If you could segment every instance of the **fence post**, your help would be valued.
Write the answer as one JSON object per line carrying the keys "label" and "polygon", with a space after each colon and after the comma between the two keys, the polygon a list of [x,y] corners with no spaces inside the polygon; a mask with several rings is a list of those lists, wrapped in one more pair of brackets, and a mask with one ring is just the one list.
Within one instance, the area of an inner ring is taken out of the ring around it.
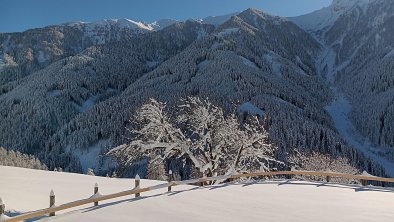
{"label": "fence post", "polygon": [[[294,175],[293,174],[289,174],[284,176],[286,177],[284,178],[289,179],[293,179]],[[290,170],[291,172],[296,171],[296,169],[293,165]]]}
{"label": "fence post", "polygon": [[326,176],[326,182],[330,182],[331,178],[331,176]]}
{"label": "fence post", "polygon": [[[98,184],[99,183],[95,183],[94,192],[95,195],[94,196],[97,194],[98,194],[99,189]],[[98,206],[98,202],[94,202],[94,206]]]}
{"label": "fence post", "polygon": [[0,216],[5,214],[5,205],[1,197],[0,199]]}
{"label": "fence post", "polygon": [[[168,182],[172,182],[172,174],[173,176],[172,170],[169,170],[169,173]],[[169,187],[168,185],[168,192],[171,192],[172,188],[171,184]]]}
{"label": "fence post", "polygon": [[[51,190],[50,195],[50,207],[54,207],[55,205],[55,194],[53,190]],[[50,218],[51,216],[55,216],[55,212],[50,212],[52,213],[49,213]]]}
{"label": "fence post", "polygon": [[360,182],[362,185],[362,186],[366,186],[367,185],[367,181],[363,179],[361,179]]}
{"label": "fence post", "polygon": [[[135,189],[139,189],[140,187],[140,176],[137,174],[135,177]],[[136,197],[140,197],[140,193],[136,193],[135,196]]]}

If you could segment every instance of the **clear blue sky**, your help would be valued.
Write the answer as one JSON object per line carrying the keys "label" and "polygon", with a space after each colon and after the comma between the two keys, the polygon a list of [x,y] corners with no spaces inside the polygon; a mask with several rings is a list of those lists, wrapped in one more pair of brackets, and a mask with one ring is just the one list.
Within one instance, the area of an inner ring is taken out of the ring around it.
{"label": "clear blue sky", "polygon": [[294,16],[304,14],[321,8],[330,4],[333,0],[0,0],[0,32],[8,32],[23,31],[30,28],[42,27],[53,24],[59,24],[70,21],[94,21],[106,18],[129,18],[134,20],[150,22],[162,18],[171,18],[180,20],[184,20],[190,18],[201,18],[213,15],[221,15],[244,10],[251,7],[259,9],[267,13],[280,16]]}

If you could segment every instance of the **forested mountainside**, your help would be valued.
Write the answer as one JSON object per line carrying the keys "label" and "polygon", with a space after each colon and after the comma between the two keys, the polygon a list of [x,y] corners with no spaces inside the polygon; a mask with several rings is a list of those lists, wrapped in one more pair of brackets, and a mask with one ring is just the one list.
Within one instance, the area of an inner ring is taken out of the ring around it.
{"label": "forested mountainside", "polygon": [[[389,1],[374,1],[367,6],[354,8],[345,15],[341,17],[331,29],[327,33],[325,37],[326,42],[331,45],[337,55],[336,60],[337,72],[335,76],[338,87],[348,95],[354,106],[351,117],[354,123],[364,136],[369,138],[375,143],[384,147],[394,147],[394,77],[393,73],[394,65],[394,39],[392,38],[394,31],[394,5]],[[391,149],[390,158],[394,159],[393,149]],[[339,31],[346,28],[353,31]]]}
{"label": "forested mountainside", "polygon": [[362,136],[371,142],[374,152],[393,160],[394,134],[394,97],[393,84],[394,80],[393,69],[393,59],[394,41],[392,37],[394,20],[394,6],[391,1],[383,0],[364,0],[344,1],[336,0],[331,6],[320,11],[338,18],[330,22],[321,22],[322,26],[318,30],[309,28],[305,20],[320,20],[312,19],[316,14],[311,14],[292,19],[298,24],[305,27],[309,32],[326,45],[326,50],[321,60],[322,68],[322,75],[330,83],[344,93],[352,105],[352,109],[349,117]]}
{"label": "forested mountainside", "polygon": [[3,64],[3,67],[0,71],[0,85],[16,80],[20,79],[34,72],[39,70],[60,59],[75,55],[92,46],[118,41],[122,39],[127,39],[137,35],[151,31],[152,28],[144,26],[138,23],[132,22],[129,20],[124,19],[122,20],[105,20],[94,23],[72,23],[56,26],[51,26],[37,29],[33,29],[20,33],[0,33],[0,41],[1,43],[0,54],[4,55],[0,61],[0,68]]}
{"label": "forested mountainside", "polygon": [[[175,23],[161,29],[156,29],[134,22],[132,27],[123,26],[119,35],[112,28],[103,32],[80,27],[83,23],[35,29],[20,33],[0,34],[1,51],[3,55],[0,73],[0,145],[15,150],[37,155],[50,169],[61,167],[70,171],[83,172],[90,167],[102,174],[115,166],[103,154],[108,150],[126,142],[128,137],[126,128],[130,126],[129,119],[142,104],[152,97],[171,106],[181,99],[190,96],[208,98],[229,113],[246,104],[251,104],[264,113],[263,123],[269,134],[269,141],[279,147],[275,158],[284,162],[296,151],[316,151],[336,157],[347,157],[353,166],[375,175],[385,176],[384,169],[355,147],[348,143],[338,131],[326,108],[337,95],[331,88],[337,87],[353,100],[352,119],[362,134],[390,150],[392,145],[394,123],[392,119],[393,103],[390,60],[392,43],[389,37],[393,10],[388,0],[353,1],[344,5],[343,1],[334,1],[333,5],[321,14],[337,12],[331,21],[312,28],[303,22],[308,19],[275,17],[254,9],[249,9],[213,25],[191,20]],[[109,37],[102,41],[97,40],[98,34]],[[383,7],[386,12],[382,17],[380,12]],[[73,30],[71,34],[65,34],[68,29]],[[359,20],[350,19],[357,15]],[[86,30],[95,34],[87,35]]]}
{"label": "forested mountainside", "polygon": [[[91,48],[78,55],[60,60],[39,71],[19,80],[11,82],[2,86],[2,93],[0,98],[2,105],[2,117],[1,126],[4,131],[1,139],[5,146],[25,152],[37,154],[43,151],[46,143],[54,133],[67,123],[102,101],[119,94],[130,84],[165,60],[183,49],[200,36],[213,30],[213,25],[202,25],[196,22],[187,22],[185,23],[177,24],[164,30],[148,35]],[[74,159],[70,157],[56,156],[56,161],[62,160],[66,163]],[[108,132],[103,128],[102,132],[98,131],[94,134],[99,138],[106,136]],[[71,161],[71,164],[79,164]]]}

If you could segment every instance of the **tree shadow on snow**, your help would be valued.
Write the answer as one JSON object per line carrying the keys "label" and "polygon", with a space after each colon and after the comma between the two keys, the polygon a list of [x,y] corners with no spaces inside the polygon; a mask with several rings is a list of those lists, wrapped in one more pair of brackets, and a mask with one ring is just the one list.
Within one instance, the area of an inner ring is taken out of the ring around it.
{"label": "tree shadow on snow", "polygon": [[[6,211],[5,214],[6,216],[13,217],[18,216],[24,214],[29,212],[25,212],[11,211]],[[23,221],[25,222],[31,222],[40,220],[49,217],[47,216],[41,216],[39,217],[33,218],[31,219],[27,219]]]}
{"label": "tree shadow on snow", "polygon": [[226,187],[233,185],[235,185],[235,182],[227,182],[229,183],[225,183],[217,185],[213,185],[206,187],[210,190],[213,190]]}
{"label": "tree shadow on snow", "polygon": [[[320,187],[330,187],[346,189],[351,189],[355,191],[356,192],[365,191],[384,192],[389,192],[394,193],[394,189],[392,188],[385,187],[367,186],[362,186],[354,184],[344,184],[334,183],[320,182],[322,183],[316,182],[307,182],[292,180],[294,181],[287,180],[286,181],[278,182],[278,186],[285,185],[301,185],[305,186],[306,185]],[[295,184],[291,182],[296,181]]]}
{"label": "tree shadow on snow", "polygon": [[176,194],[182,193],[188,191],[197,190],[201,188],[199,187],[194,187],[192,188],[183,190],[173,191],[169,193],[168,194],[167,192],[168,196],[178,195]]}
{"label": "tree shadow on snow", "polygon": [[350,189],[355,191],[356,192],[366,191],[377,192],[383,192],[394,193],[394,188],[387,187],[367,186],[362,186],[355,184],[342,184],[338,183],[318,182],[310,182],[297,180],[293,179],[282,181],[284,180],[257,180],[241,182],[234,182],[228,183],[212,186],[209,188],[210,190],[222,188],[235,185],[236,186],[240,186],[245,187],[253,185],[262,184],[277,184],[278,186],[289,185],[315,186],[316,187],[331,187],[345,189]]}
{"label": "tree shadow on snow", "polygon": [[380,187],[368,186],[366,187],[361,187],[355,188],[356,193],[357,192],[366,191],[370,191],[385,192],[394,193],[394,189],[386,188],[385,189]]}
{"label": "tree shadow on snow", "polygon": [[193,187],[193,188],[176,191],[160,193],[161,194],[156,194],[143,196],[125,199],[117,201],[100,204],[100,202],[98,206],[93,206],[77,210],[80,211],[82,213],[86,213],[99,209],[115,205],[125,203],[130,203],[146,199],[151,198],[167,195],[167,196],[171,196],[176,195],[183,192],[195,190],[200,189],[199,187]]}
{"label": "tree shadow on snow", "polygon": [[[213,190],[223,188],[230,186],[238,186],[245,187],[253,185],[264,184],[277,184],[278,186],[291,185],[311,186],[320,187],[332,187],[344,189],[351,189],[357,192],[369,191],[376,192],[387,192],[394,193],[394,189],[385,187],[365,186],[356,185],[350,184],[341,184],[322,182],[310,182],[295,180],[284,180],[286,181],[280,180],[281,181],[269,180],[258,180],[242,182],[233,182],[225,183],[218,185],[213,185],[209,186],[201,187],[196,186],[189,189],[185,189],[157,194],[142,196],[135,198],[130,198],[117,201],[100,204],[99,206],[92,206],[81,209],[75,210],[83,213],[87,213],[99,209],[119,204],[126,203],[130,203],[144,199],[157,197],[166,195],[169,196],[173,196],[181,193],[200,189],[204,189]],[[44,216],[25,221],[28,222],[35,221],[48,217]],[[16,213],[10,213],[10,216],[16,216],[22,213],[14,212]]]}
{"label": "tree shadow on snow", "polygon": [[85,213],[99,209],[115,205],[123,203],[131,203],[137,201],[143,200],[144,199],[156,197],[161,196],[167,194],[165,193],[160,193],[162,194],[157,194],[146,196],[135,197],[131,199],[127,199],[111,202],[100,204],[100,202],[98,206],[93,206],[81,209],[78,211],[81,211],[81,213]]}

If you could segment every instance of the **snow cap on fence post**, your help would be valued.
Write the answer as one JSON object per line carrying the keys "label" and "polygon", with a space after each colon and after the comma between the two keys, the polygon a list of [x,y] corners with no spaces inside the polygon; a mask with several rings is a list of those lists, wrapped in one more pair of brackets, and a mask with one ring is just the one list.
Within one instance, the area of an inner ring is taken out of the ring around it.
{"label": "snow cap on fence post", "polygon": [[[286,177],[289,179],[294,179],[295,175],[296,174],[291,174]],[[297,170],[294,165],[293,167],[292,165],[291,170],[292,172],[296,172]]]}
{"label": "snow cap on fence post", "polygon": [[[98,195],[98,189],[99,191],[98,184],[99,183],[95,183],[94,192],[94,194],[95,198],[97,193]],[[98,206],[98,202],[94,202],[94,206]]]}
{"label": "snow cap on fence post", "polygon": [[[362,174],[360,175],[362,176],[371,177],[374,176],[368,173],[368,172],[364,170]],[[360,180],[360,184],[361,182],[362,186],[366,186],[367,184],[367,180],[361,179]]]}
{"label": "snow cap on fence post", "polygon": [[[137,174],[135,177],[135,189],[139,189],[140,187],[140,176]],[[140,197],[140,193],[135,193],[135,197]]]}
{"label": "snow cap on fence post", "polygon": [[[169,170],[168,182],[171,182],[172,180],[172,174],[173,174],[172,170]],[[171,186],[172,185],[168,186],[168,192],[171,192],[172,188]]]}
{"label": "snow cap on fence post", "polygon": [[[50,207],[54,207],[55,205],[55,194],[53,190],[51,190],[50,193]],[[52,213],[49,213],[50,218],[51,216],[55,216],[55,212],[50,212]]]}

